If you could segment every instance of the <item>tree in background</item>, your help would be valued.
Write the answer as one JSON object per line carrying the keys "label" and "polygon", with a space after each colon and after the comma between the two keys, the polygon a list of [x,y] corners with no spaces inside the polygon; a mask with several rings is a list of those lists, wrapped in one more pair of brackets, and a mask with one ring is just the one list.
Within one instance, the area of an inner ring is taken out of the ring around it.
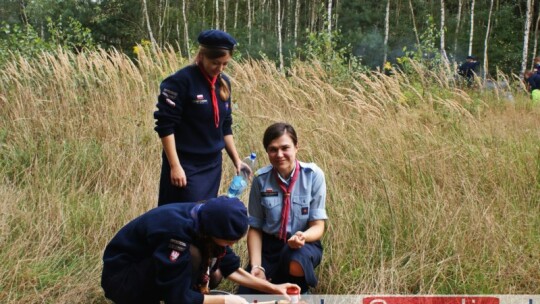
{"label": "tree in background", "polygon": [[[335,48],[341,49],[351,45],[351,56],[360,57],[363,63],[373,68],[381,66],[384,60],[393,61],[404,56],[404,46],[408,52],[420,50],[427,43],[421,41],[420,34],[432,29],[426,21],[431,18],[437,25],[438,39],[436,43],[439,52],[452,60],[461,61],[468,55],[482,49],[486,50],[491,63],[489,69],[499,69],[508,72],[519,69],[524,57],[520,58],[525,47],[535,50],[536,41],[519,39],[524,36],[526,19],[537,20],[539,14],[528,5],[532,0],[498,0],[490,7],[490,1],[462,0],[410,0],[406,1],[308,0],[158,0],[152,1],[140,0],[0,0],[0,19],[11,26],[18,25],[21,30],[28,26],[44,41],[49,41],[51,37],[47,29],[48,19],[69,21],[71,17],[90,30],[93,40],[104,48],[113,47],[129,54],[133,46],[143,40],[154,41],[154,45],[161,47],[169,45],[179,48],[184,56],[189,56],[191,41],[202,29],[215,28],[226,30],[236,37],[243,55],[255,58],[265,57],[274,60],[284,66],[299,55],[298,49],[302,49],[310,38],[300,33],[327,33],[331,36],[335,30],[339,30],[342,36]],[[474,37],[485,37],[487,25],[491,25],[488,43],[495,47],[486,48],[486,40]],[[453,47],[446,49],[446,41],[453,41]]]}

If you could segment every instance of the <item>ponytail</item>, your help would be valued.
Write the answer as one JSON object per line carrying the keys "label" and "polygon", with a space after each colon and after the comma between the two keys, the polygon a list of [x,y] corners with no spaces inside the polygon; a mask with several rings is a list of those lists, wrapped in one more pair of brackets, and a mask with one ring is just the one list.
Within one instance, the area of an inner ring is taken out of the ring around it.
{"label": "ponytail", "polygon": [[225,101],[229,99],[230,95],[230,89],[228,83],[221,77],[221,73],[218,77],[219,77],[220,87],[220,91],[219,93],[222,100]]}

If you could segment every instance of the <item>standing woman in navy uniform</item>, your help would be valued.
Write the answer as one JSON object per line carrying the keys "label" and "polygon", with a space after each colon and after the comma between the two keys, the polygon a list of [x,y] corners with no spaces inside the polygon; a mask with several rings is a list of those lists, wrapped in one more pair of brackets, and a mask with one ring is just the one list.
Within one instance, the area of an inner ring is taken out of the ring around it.
{"label": "standing woman in navy uniform", "polygon": [[[315,163],[304,163],[296,159],[298,148],[298,141],[296,132],[290,124],[277,123],[268,127],[264,133],[263,144],[271,164],[256,172],[250,192],[248,209],[249,215],[248,247],[250,263],[246,269],[254,276],[277,283],[287,282],[298,283],[304,294],[318,283],[314,270],[321,262],[323,250],[320,240],[324,233],[327,216],[325,207],[326,193],[325,177],[323,172]],[[248,288],[239,288],[239,294],[256,293]]]}
{"label": "standing woman in navy uniform", "polygon": [[222,171],[222,149],[225,148],[237,171],[240,171],[241,162],[235,146],[231,128],[232,122],[231,87],[229,79],[222,73],[231,59],[236,42],[232,36],[220,30],[207,30],[200,33],[198,40],[200,47],[194,63],[181,69],[161,82],[157,106],[154,116],[156,123],[155,131],[159,134],[163,147],[158,205],[176,202],[194,202],[216,197],[218,193]]}
{"label": "standing woman in navy uniform", "polygon": [[136,218],[122,228],[106,246],[103,258],[103,268],[101,284],[107,297],[116,303],[173,303],[186,303],[195,304],[204,303],[247,304],[246,300],[238,296],[230,295],[208,295],[209,288],[214,288],[223,276],[242,285],[269,293],[287,296],[287,288],[300,288],[292,283],[277,285],[255,277],[240,267],[240,258],[229,248],[246,234],[248,227],[248,217],[246,208],[242,202],[236,198],[218,197],[202,203],[175,203],[157,207]]}

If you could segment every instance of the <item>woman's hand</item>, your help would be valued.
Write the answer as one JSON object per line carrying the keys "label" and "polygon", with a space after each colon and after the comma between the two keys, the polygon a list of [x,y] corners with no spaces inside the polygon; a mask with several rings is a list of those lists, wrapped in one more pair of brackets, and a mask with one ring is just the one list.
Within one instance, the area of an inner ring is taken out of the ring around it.
{"label": "woman's hand", "polygon": [[274,284],[275,291],[274,293],[283,295],[289,301],[290,301],[290,297],[287,292],[287,289],[292,288],[296,288],[297,290],[300,295],[301,289],[298,285],[290,283],[284,283],[282,284]]}
{"label": "woman's hand", "polygon": [[298,249],[302,248],[305,244],[305,237],[304,232],[300,231],[297,232],[289,238],[287,242],[289,247],[292,249]]}
{"label": "woman's hand", "polygon": [[253,267],[250,273],[254,276],[261,279],[266,280],[266,276],[264,271],[261,269],[257,267]]}
{"label": "woman's hand", "polygon": [[239,175],[241,174],[241,171],[248,171],[249,173],[249,179],[251,180],[252,175],[253,177],[253,172],[250,166],[242,161],[238,161],[235,165],[236,170],[236,174]]}
{"label": "woman's hand", "polygon": [[180,166],[173,166],[175,167],[171,167],[171,173],[170,171],[171,179],[171,184],[178,187],[185,187],[187,184],[187,180],[186,175],[182,167]]}

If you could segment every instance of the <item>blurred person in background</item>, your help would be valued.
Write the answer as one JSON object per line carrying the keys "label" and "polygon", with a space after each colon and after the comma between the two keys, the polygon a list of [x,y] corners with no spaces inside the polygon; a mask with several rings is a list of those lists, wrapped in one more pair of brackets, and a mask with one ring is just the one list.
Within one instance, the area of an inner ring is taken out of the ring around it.
{"label": "blurred person in background", "polygon": [[531,98],[534,104],[538,103],[540,100],[540,74],[535,71],[527,70],[524,74],[524,78],[526,86],[528,92],[530,92]]}
{"label": "blurred person in background", "polygon": [[231,128],[232,124],[231,86],[229,79],[223,72],[231,59],[237,42],[231,35],[219,30],[207,30],[200,33],[198,40],[200,47],[194,63],[181,69],[161,82],[156,111],[153,113],[156,120],[155,130],[159,135],[163,144],[162,166],[159,189],[158,205],[176,202],[194,202],[216,197],[219,189],[222,172],[222,151],[224,147],[238,172],[240,172],[241,162],[236,149]]}
{"label": "blurred person in background", "polygon": [[470,55],[466,57],[466,61],[459,66],[458,70],[458,74],[465,78],[467,82],[467,85],[471,86],[474,82],[474,78],[478,71],[477,71],[479,63],[477,61],[476,57],[471,55]]}

